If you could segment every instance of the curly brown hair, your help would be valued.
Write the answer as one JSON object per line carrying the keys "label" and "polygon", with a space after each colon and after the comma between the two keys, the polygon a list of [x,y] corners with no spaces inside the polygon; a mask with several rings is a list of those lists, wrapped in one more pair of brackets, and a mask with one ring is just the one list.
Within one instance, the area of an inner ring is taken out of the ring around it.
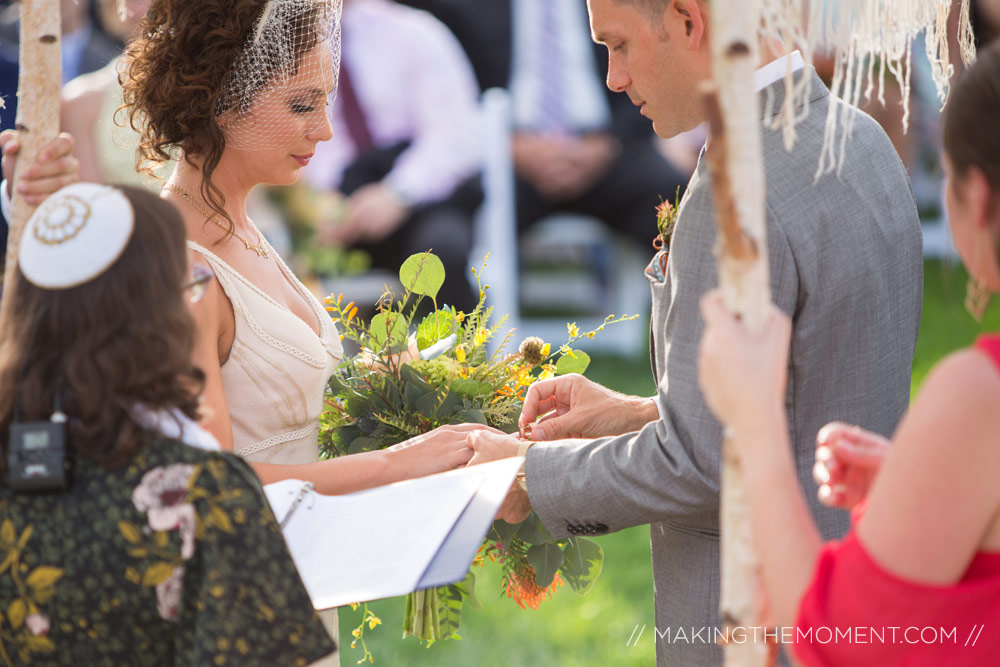
{"label": "curly brown hair", "polygon": [[190,363],[196,327],[181,292],[188,273],[184,223],[173,205],[142,189],[118,186],[131,203],[137,217],[133,235],[120,258],[104,273],[87,283],[66,290],[46,290],[31,284],[18,269],[3,297],[14,301],[0,327],[0,460],[0,471],[6,471],[9,428],[13,418],[15,387],[22,421],[45,421],[53,411],[54,388],[61,385],[62,409],[69,417],[69,438],[72,451],[110,467],[130,460],[150,436],[130,418],[130,410],[138,405],[153,410],[175,409],[195,420],[205,376]]}
{"label": "curly brown hair", "polygon": [[[234,109],[239,102],[225,98],[227,79],[236,68],[254,31],[268,0],[153,0],[141,26],[141,35],[126,48],[119,79],[131,127],[141,135],[136,164],[143,171],[152,175],[154,167],[171,159],[172,149],[181,148],[188,163],[196,167],[190,156],[202,158],[200,193],[209,206],[226,220],[231,234],[234,223],[225,210],[225,198],[212,179],[227,144],[218,120],[219,114]],[[289,25],[288,42],[293,44],[293,53],[298,56],[312,49],[321,37],[319,20],[325,0],[316,0],[315,22],[309,30]],[[267,72],[262,72],[262,80],[268,80]],[[251,96],[257,91],[243,91]]]}

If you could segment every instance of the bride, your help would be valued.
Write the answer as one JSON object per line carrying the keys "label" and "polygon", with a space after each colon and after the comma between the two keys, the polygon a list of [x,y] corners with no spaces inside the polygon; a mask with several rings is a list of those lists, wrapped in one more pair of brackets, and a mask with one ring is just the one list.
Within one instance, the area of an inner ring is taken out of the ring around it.
{"label": "bride", "polygon": [[194,362],[206,373],[206,426],[222,444],[249,459],[264,484],[288,478],[308,480],[322,493],[339,494],[458,467],[471,457],[463,436],[474,426],[445,427],[387,450],[317,462],[318,417],[322,409],[324,388],[342,356],[338,333],[329,316],[265,240],[247,214],[246,198],[256,184],[285,185],[295,183],[318,143],[332,137],[325,103],[335,88],[339,62],[339,0],[153,0],[142,26],[142,35],[128,47],[121,76],[133,126],[141,133],[140,158],[147,166],[176,156],[178,167],[163,187],[163,197],[177,205],[186,223],[190,248],[217,276],[195,313],[199,331]]}

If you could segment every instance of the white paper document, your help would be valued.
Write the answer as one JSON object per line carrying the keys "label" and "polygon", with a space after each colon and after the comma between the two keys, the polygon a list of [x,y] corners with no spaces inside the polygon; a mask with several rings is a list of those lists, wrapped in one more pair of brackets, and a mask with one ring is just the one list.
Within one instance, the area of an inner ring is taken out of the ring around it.
{"label": "white paper document", "polygon": [[448,584],[463,579],[514,478],[523,463],[523,457],[515,457],[339,496],[327,496],[315,493],[301,480],[285,480],[263,487],[277,519],[282,523],[285,540],[316,610],[405,594],[419,589]]}

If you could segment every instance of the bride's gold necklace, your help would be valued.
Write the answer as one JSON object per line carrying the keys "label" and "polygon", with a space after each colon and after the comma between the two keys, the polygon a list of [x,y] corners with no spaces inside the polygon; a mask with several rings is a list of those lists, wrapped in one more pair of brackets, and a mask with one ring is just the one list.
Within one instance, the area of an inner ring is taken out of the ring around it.
{"label": "bride's gold necklace", "polygon": [[167,183],[163,187],[179,194],[193,207],[205,216],[210,221],[214,223],[222,229],[229,232],[245,245],[246,250],[255,252],[260,257],[265,258],[269,258],[269,252],[259,231],[257,231],[257,243],[254,244],[237,232],[234,227],[231,231],[223,222],[218,219],[218,215],[207,210],[191,197],[189,193],[178,185]]}

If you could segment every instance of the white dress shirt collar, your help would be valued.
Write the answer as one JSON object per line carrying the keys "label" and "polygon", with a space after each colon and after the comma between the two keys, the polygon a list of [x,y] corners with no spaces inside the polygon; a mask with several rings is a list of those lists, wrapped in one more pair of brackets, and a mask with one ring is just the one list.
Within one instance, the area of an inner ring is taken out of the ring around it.
{"label": "white dress shirt collar", "polygon": [[755,75],[756,79],[756,87],[758,92],[763,90],[772,84],[782,79],[787,73],[790,67],[792,72],[796,72],[804,68],[805,64],[800,51],[797,50],[792,53],[779,58],[765,65],[757,70]]}

